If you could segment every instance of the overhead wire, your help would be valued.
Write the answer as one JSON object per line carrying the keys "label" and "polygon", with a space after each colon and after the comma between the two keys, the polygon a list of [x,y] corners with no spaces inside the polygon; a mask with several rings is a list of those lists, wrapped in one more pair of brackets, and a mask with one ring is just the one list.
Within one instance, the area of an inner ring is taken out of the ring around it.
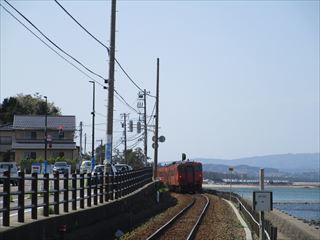
{"label": "overhead wire", "polygon": [[89,78],[98,84],[102,85],[103,86],[102,84],[83,71],[83,70],[78,67],[73,63],[67,59],[58,52],[48,44],[35,33],[22,22],[15,16],[6,8],[0,3],[0,6],[12,17],[19,23],[27,30],[39,40],[44,44],[51,50],[64,60],[75,68],[87,77]]}
{"label": "overhead wire", "polygon": [[48,41],[58,49],[70,58],[76,62],[89,72],[94,75],[106,81],[107,79],[103,77],[99,74],[95,72],[86,66],[77,59],[70,54],[68,53],[59,46],[54,42],[47,36],[37,27],[26,17],[18,10],[6,0],[3,1],[6,3],[13,9],[24,19],[34,28]]}
{"label": "overhead wire", "polygon": [[[53,51],[59,56],[70,64],[86,76],[101,86],[105,86],[104,85],[97,81],[82,70],[59,53],[42,39],[35,33],[23,23],[16,17],[6,8],[1,4],[0,4],[2,8],[31,33],[38,39]],[[74,59],[71,55],[68,54],[60,48],[43,34],[38,28],[21,13],[5,0],[3,0],[7,3],[21,16],[27,21],[36,29],[40,32],[40,34],[44,36],[47,40],[55,46],[61,51],[69,56],[74,60],[79,63],[78,61]],[[141,114],[134,108],[114,89],[114,91],[119,97],[124,104],[137,113]],[[97,113],[99,115],[106,117],[105,115]],[[101,79],[105,79],[101,77],[100,75]]]}
{"label": "overhead wire", "polygon": [[[109,55],[110,51],[110,49],[92,34],[78,21],[56,0],[54,0],[57,5],[58,3],[58,5],[71,19],[78,25],[88,34],[101,45],[105,48],[107,49]],[[135,87],[141,91],[143,91],[144,90],[140,87],[138,85],[129,75],[125,69],[122,66],[119,61],[115,58],[115,61],[123,72],[127,77],[134,85]],[[148,94],[149,96],[154,97],[154,96]]]}
{"label": "overhead wire", "polygon": [[114,89],[114,91],[122,100],[128,107],[134,111],[139,114],[142,114],[134,108],[120,95],[116,89]]}

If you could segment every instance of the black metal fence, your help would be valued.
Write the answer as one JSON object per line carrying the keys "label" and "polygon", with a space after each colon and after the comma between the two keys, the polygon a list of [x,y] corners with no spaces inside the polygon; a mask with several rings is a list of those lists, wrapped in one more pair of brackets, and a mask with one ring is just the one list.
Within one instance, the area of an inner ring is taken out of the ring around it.
{"label": "black metal fence", "polygon": [[[2,214],[2,226],[10,226],[10,216],[12,212],[17,212],[11,215],[17,215],[17,221],[23,223],[25,220],[25,212],[31,210],[31,219],[38,219],[38,208],[42,209],[43,216],[48,216],[51,214],[59,214],[60,211],[69,212],[71,204],[71,210],[83,209],[91,206],[105,203],[112,200],[120,198],[131,193],[152,181],[152,168],[142,168],[142,169],[120,173],[114,175],[80,174],[71,174],[71,176],[65,174],[61,177],[58,173],[50,177],[49,174],[39,175],[35,172],[30,176],[25,176],[24,172],[20,172],[18,177],[14,178],[10,177],[10,172],[6,171],[4,176],[0,176],[0,181],[3,182],[3,190],[0,194],[0,200],[2,196],[3,205],[0,211]],[[11,181],[16,181],[18,185],[14,192],[11,186]],[[17,202],[12,200],[17,195]],[[25,185],[28,181],[29,185]]]}
{"label": "black metal fence", "polygon": [[[231,193],[213,190],[205,190],[208,192],[214,194],[227,200],[230,200],[236,204],[237,204],[238,208],[242,214],[245,218],[247,223],[250,225],[250,229],[254,231],[257,236],[259,236],[259,229],[260,225],[259,220],[259,213],[253,210],[252,206],[239,195],[235,193]],[[271,240],[277,240],[277,228],[273,226],[271,222],[267,220],[264,221],[266,239]]]}

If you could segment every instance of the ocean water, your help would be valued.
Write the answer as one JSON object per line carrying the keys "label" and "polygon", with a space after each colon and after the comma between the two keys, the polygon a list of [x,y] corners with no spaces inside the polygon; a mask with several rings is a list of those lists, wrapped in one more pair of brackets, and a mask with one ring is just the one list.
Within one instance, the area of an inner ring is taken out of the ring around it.
{"label": "ocean water", "polygon": [[[273,192],[273,207],[283,211],[298,218],[301,218],[307,220],[313,220],[320,221],[320,188],[309,188],[287,187],[265,187],[266,192],[268,190]],[[237,193],[244,198],[252,200],[253,196],[253,191],[260,190],[257,188],[239,188],[231,187],[232,192]],[[218,190],[230,192],[230,187],[227,188],[220,188],[216,190]]]}

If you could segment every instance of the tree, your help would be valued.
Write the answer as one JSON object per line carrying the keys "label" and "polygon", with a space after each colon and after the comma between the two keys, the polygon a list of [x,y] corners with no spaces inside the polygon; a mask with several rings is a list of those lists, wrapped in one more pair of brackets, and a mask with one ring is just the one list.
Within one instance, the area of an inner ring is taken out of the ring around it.
{"label": "tree", "polygon": [[[0,124],[12,123],[14,115],[45,115],[46,107],[46,102],[41,95],[37,93],[32,96],[30,94],[24,95],[22,93],[13,97],[5,98],[0,106]],[[55,106],[53,102],[48,102],[48,115],[61,115],[61,109]]]}

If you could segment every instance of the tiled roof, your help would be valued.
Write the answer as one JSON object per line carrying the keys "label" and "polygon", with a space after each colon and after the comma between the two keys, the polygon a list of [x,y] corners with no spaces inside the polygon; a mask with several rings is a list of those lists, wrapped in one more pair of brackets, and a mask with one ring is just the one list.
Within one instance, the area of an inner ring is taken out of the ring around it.
{"label": "tiled roof", "polygon": [[3,125],[0,125],[0,130],[3,131],[12,131],[13,129],[13,125],[11,124],[7,124]]}
{"label": "tiled roof", "polygon": [[[34,116],[36,115],[14,115],[13,128],[14,129],[43,129],[45,126],[45,116],[40,115]],[[47,128],[50,129],[58,129],[60,125],[64,127],[62,128],[65,130],[75,131],[75,116],[47,116]]]}

